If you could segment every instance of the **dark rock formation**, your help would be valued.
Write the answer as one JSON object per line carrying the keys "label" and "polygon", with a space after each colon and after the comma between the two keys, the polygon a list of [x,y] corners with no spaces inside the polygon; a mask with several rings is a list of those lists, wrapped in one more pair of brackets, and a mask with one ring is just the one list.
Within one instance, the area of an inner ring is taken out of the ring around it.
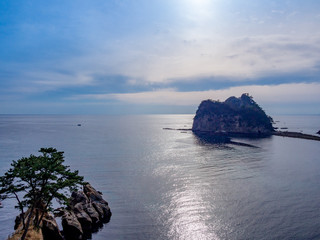
{"label": "dark rock formation", "polygon": [[[92,233],[97,231],[104,223],[109,222],[111,216],[111,212],[107,202],[102,197],[102,193],[97,191],[89,184],[88,184],[83,187],[83,191],[73,192],[70,199],[70,206],[66,209],[60,208],[55,211],[57,216],[61,216],[62,221],[63,233],[59,230],[58,224],[56,223],[55,218],[48,213],[45,213],[42,220],[39,220],[40,215],[38,211],[34,210],[31,216],[30,230],[28,232],[29,235],[33,234],[33,223],[41,221],[40,228],[42,228],[37,233],[39,237],[31,239],[48,240],[80,240],[91,239]],[[16,230],[13,239],[15,239],[22,234],[23,226],[23,217],[21,213],[20,215],[16,217],[14,229]],[[25,214],[25,220],[31,212],[29,208]]]}
{"label": "dark rock formation", "polygon": [[91,219],[91,223],[94,225],[99,223],[100,221],[99,213],[96,210],[93,206],[92,203],[86,195],[81,191],[77,192],[73,192],[72,195],[72,201],[71,199],[72,204],[71,206],[73,211],[76,213],[78,213],[79,216],[82,215],[82,217],[87,218],[87,216]]}
{"label": "dark rock formation", "polygon": [[73,210],[78,221],[79,221],[84,232],[91,232],[93,226],[91,217],[88,214],[83,208],[81,204],[79,203],[75,205]]}
{"label": "dark rock formation", "polygon": [[71,196],[70,203],[70,209],[63,214],[62,218],[62,222],[64,233],[66,239],[85,239],[90,238],[92,233],[97,231],[103,224],[109,221],[111,216],[111,212],[107,202],[102,198],[102,193],[97,191],[89,184],[88,184],[83,187],[83,191],[73,192]]}
{"label": "dark rock formation", "polygon": [[[64,239],[60,231],[57,223],[52,215],[48,213],[44,213],[44,215],[40,223],[40,229],[36,228],[34,223],[40,221],[40,216],[37,211],[37,209],[36,209],[31,213],[31,209],[28,209],[24,214],[24,219],[26,220],[29,216],[31,214],[31,220],[27,235],[26,234],[26,239],[43,240],[62,240]],[[20,239],[21,236],[24,230],[23,229],[23,217],[21,213],[17,218],[16,216],[14,229],[16,230],[11,239]]]}
{"label": "dark rock formation", "polygon": [[107,202],[102,198],[102,193],[98,191],[97,191],[89,184],[88,184],[84,186],[84,192],[88,197],[92,203],[93,206],[98,213],[99,213],[100,219],[103,222],[107,222],[110,220],[111,216],[112,215],[109,207]]}
{"label": "dark rock formation", "polygon": [[316,133],[320,135],[320,130]]}
{"label": "dark rock formation", "polygon": [[63,240],[63,238],[58,226],[58,225],[54,217],[48,214],[42,221],[42,229],[43,239],[46,240]]}
{"label": "dark rock formation", "polygon": [[83,231],[81,225],[76,216],[72,211],[65,211],[64,215],[62,216],[62,220],[63,232],[65,239],[66,239],[74,240],[83,239]]}
{"label": "dark rock formation", "polygon": [[221,102],[208,100],[202,102],[199,107],[194,118],[192,131],[198,135],[205,134],[209,134],[219,136],[226,136],[227,141],[229,136],[239,135],[246,136],[266,136],[271,135],[274,130],[272,126],[272,118],[266,115],[260,106],[247,94],[243,94],[240,98],[232,97],[228,98],[225,102]]}

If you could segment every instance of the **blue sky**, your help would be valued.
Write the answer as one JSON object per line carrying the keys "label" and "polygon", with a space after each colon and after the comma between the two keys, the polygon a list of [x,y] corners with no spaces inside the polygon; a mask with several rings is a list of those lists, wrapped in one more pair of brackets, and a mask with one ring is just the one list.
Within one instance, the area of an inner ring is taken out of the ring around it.
{"label": "blue sky", "polygon": [[85,0],[70,1],[66,0],[45,1],[29,0],[0,0],[0,114],[125,114],[148,113],[194,113],[201,100],[208,99],[223,100],[232,95],[238,96],[247,91],[270,114],[320,114],[320,1],[316,0],[251,1],[245,0]]}

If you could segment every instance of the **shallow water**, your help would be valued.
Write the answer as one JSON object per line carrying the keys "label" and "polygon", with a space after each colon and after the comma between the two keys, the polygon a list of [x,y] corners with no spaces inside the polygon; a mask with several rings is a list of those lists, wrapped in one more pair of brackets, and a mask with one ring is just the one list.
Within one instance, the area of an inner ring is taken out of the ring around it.
{"label": "shallow water", "polygon": [[[162,130],[165,128],[191,128],[193,115],[109,116],[27,116],[1,115],[0,120],[0,172],[1,176],[9,167],[11,160],[34,154],[42,147],[53,147],[65,152],[66,163],[73,169],[79,169],[81,175],[97,189],[102,191],[111,208],[113,215],[110,222],[103,227],[98,233],[93,235],[93,239],[316,239],[320,238],[320,185],[320,142],[307,140],[286,138],[275,136],[263,139],[236,139],[259,147],[253,148],[229,144],[217,145],[204,143],[190,132]],[[276,124],[310,133],[320,127],[320,116],[294,117],[281,116],[273,118],[281,121]],[[0,208],[0,239],[5,239],[13,230],[13,223],[16,213],[13,208],[14,202],[4,201],[4,208]]]}

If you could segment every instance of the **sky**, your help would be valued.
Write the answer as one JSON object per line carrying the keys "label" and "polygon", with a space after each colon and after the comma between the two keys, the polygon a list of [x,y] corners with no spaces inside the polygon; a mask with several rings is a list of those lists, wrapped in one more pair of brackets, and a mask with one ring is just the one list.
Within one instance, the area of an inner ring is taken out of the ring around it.
{"label": "sky", "polygon": [[193,114],[202,100],[210,99],[223,101],[230,96],[239,96],[243,93],[249,93],[258,104],[269,114],[320,114],[320,0],[314,0],[132,0],[55,0],[51,1],[33,0],[0,0],[0,114],[139,114],[160,113],[179,114],[186,113]]}

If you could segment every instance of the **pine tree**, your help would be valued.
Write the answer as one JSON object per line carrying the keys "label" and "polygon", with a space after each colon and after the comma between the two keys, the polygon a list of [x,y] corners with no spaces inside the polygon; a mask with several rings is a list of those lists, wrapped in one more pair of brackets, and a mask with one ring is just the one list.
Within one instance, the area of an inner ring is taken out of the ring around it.
{"label": "pine tree", "polygon": [[[31,216],[36,211],[37,221],[34,223],[35,227],[39,227],[44,215],[52,210],[52,202],[55,198],[61,204],[67,205],[69,197],[67,189],[70,192],[77,190],[78,186],[83,184],[83,177],[79,176],[77,171],[71,171],[68,166],[63,165],[64,161],[63,152],[59,152],[54,148],[42,148],[38,151],[43,154],[39,156],[31,155],[27,158],[23,158],[12,162],[11,167],[4,175],[0,177],[0,192],[1,198],[15,198],[18,203],[16,207],[21,211],[22,221],[24,231],[21,239],[24,240],[30,224]],[[27,219],[25,219],[25,208],[31,209]]]}

